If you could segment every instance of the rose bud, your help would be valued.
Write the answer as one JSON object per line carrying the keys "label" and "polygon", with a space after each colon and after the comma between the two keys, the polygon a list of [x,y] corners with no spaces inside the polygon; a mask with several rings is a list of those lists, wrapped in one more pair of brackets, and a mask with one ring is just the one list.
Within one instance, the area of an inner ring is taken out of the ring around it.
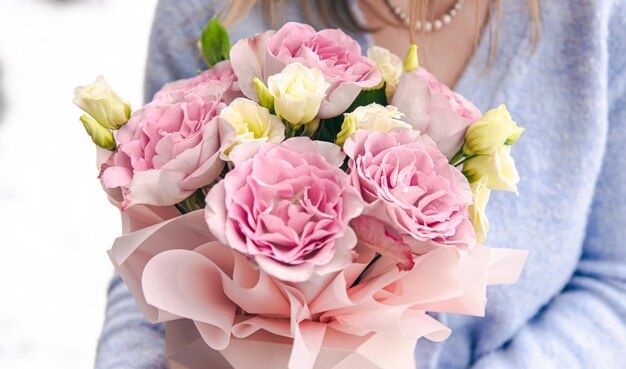
{"label": "rose bud", "polygon": [[94,83],[86,86],[80,86],[75,89],[75,96],[74,103],[91,116],[104,127],[113,130],[117,130],[129,120],[131,113],[131,107],[129,103],[124,101],[115,93],[102,76],[99,76]]}
{"label": "rose bud", "polygon": [[465,143],[463,147],[463,151],[466,156],[481,155],[492,155],[501,145],[511,145],[520,137],[524,130],[524,128],[519,127],[512,119],[510,114],[504,105],[500,105],[498,108],[491,110],[486,113],[477,121],[470,126],[467,131]]}
{"label": "rose bud", "polygon": [[108,129],[102,126],[94,119],[90,116],[86,115],[83,115],[79,118],[88,134],[96,145],[110,151],[116,150],[116,142],[112,132]]}

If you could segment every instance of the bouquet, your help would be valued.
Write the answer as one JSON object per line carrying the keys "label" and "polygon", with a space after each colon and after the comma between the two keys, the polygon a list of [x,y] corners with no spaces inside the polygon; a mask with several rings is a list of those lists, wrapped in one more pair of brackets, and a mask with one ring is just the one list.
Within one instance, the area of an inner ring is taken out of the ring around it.
{"label": "bouquet", "polygon": [[482,115],[473,104],[444,85],[418,64],[416,47],[412,45],[404,61],[381,47],[372,47],[362,56],[359,44],[337,28],[317,31],[305,24],[292,23],[231,45],[226,31],[217,19],[212,19],[198,42],[209,68],[195,77],[166,84],[145,107],[135,111],[100,78],[92,85],[76,88],[75,103],[87,113],[80,120],[98,148],[100,180],[111,202],[122,211],[124,235],[117,239],[108,254],[150,322],[166,322],[167,352],[170,368],[413,368],[413,350],[419,337],[442,342],[452,333],[429,312],[484,315],[487,285],[513,283],[519,278],[526,251],[485,247],[488,225],[485,210],[491,190],[517,191],[518,176],[510,150],[522,132],[503,105]]}

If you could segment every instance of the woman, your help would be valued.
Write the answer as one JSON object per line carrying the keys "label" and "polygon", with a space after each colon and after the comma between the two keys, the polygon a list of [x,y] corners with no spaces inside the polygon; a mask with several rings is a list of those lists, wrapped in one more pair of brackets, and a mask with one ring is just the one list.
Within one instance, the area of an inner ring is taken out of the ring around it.
{"label": "woman", "polygon": [[[622,364],[626,333],[626,184],[626,158],[621,149],[626,138],[626,0],[547,2],[540,3],[541,41],[533,51],[533,0],[510,0],[491,7],[479,0],[400,1],[371,0],[363,1],[316,1],[327,6],[308,10],[314,18],[354,26],[353,17],[377,31],[352,33],[365,49],[375,43],[402,54],[409,43],[408,33],[387,23],[404,24],[409,5],[427,11],[419,13],[423,30],[430,21],[431,32],[417,32],[416,41],[420,45],[422,65],[484,110],[503,102],[527,132],[514,149],[521,178],[519,198],[497,191],[489,204],[491,224],[489,244],[531,249],[522,279],[515,285],[490,289],[486,318],[441,316],[454,332],[445,343],[418,342],[416,353],[418,368],[619,368]],[[208,0],[161,0],[158,6],[148,60],[146,96],[150,96],[167,81],[192,76],[202,65],[193,44],[206,21],[227,4]],[[107,319],[98,350],[97,368],[165,368],[163,327],[146,324],[123,283],[115,278],[110,289]],[[227,17],[233,39],[250,36],[269,27],[269,17],[258,3],[248,12],[245,5],[254,1],[236,1]],[[284,19],[306,21],[306,7],[288,1],[284,10]],[[494,26],[494,32],[484,31],[477,46],[473,38],[485,24]],[[456,6],[456,17],[444,18]],[[494,49],[498,58],[488,63]]]}

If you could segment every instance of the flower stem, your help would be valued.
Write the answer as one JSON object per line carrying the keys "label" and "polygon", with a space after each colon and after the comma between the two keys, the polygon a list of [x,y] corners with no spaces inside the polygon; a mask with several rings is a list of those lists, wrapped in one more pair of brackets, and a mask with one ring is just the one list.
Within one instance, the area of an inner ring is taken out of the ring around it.
{"label": "flower stem", "polygon": [[287,124],[287,136],[288,138],[295,137],[302,126],[303,125],[295,125],[295,126],[288,123]]}
{"label": "flower stem", "polygon": [[179,203],[175,204],[175,206],[183,215],[192,211],[204,208],[205,206],[205,198],[206,194],[202,188],[198,189],[187,198]]}
{"label": "flower stem", "polygon": [[452,166],[458,167],[465,163],[468,160],[473,158],[477,156],[478,155],[473,155],[465,157],[464,158]]}
{"label": "flower stem", "polygon": [[458,166],[460,161],[461,163],[463,158],[464,159],[465,156],[463,152],[463,151],[462,147],[453,157],[449,162],[450,165],[454,166]]}
{"label": "flower stem", "polygon": [[376,254],[370,262],[366,267],[360,274],[353,283],[350,288],[351,288],[359,284],[360,283],[363,276],[375,263],[375,262],[379,260],[382,255],[378,253],[376,253]]}
{"label": "flower stem", "polygon": [[183,215],[187,213],[187,211],[184,207],[179,204],[176,204],[174,205],[179,212]]}

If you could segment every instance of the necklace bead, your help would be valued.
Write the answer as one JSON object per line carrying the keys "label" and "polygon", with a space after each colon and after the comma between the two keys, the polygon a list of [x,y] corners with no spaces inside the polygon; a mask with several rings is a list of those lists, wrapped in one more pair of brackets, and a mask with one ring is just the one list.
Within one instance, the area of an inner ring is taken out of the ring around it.
{"label": "necklace bead", "polygon": [[[434,31],[440,30],[445,26],[451,23],[453,19],[461,9],[464,3],[464,0],[457,0],[450,10],[439,17],[429,21],[426,21],[423,25],[421,21],[416,21],[415,25],[417,30],[423,30],[428,33]],[[405,25],[409,25],[409,21],[410,17],[405,10],[404,10],[392,0],[385,0],[385,2],[390,9]]]}

